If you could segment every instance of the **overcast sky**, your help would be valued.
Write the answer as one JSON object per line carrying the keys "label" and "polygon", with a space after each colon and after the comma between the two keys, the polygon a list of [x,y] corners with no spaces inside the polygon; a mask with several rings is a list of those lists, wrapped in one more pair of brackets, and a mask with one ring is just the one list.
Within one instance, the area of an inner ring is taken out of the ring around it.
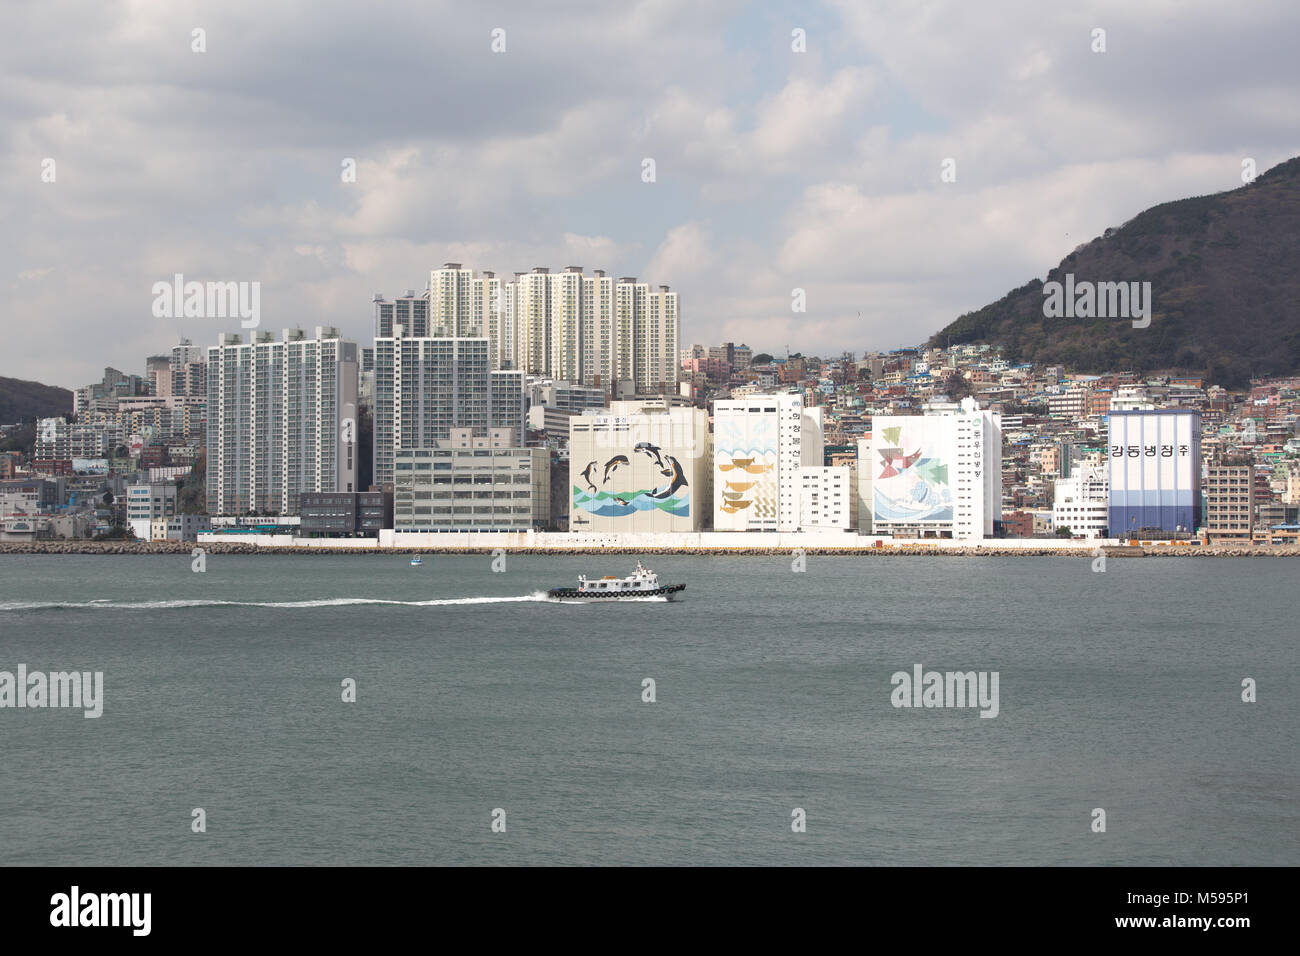
{"label": "overcast sky", "polygon": [[[145,355],[166,352],[183,334],[206,346],[238,321],[154,318],[152,284],[162,279],[261,282],[262,329],[332,324],[368,344],[374,295],[424,289],[429,269],[449,260],[498,273],[576,265],[670,285],[681,293],[682,343],[746,342],[759,351],[852,352],[917,343],[951,320],[1046,272],[1073,248],[1157,202],[1240,187],[1243,158],[1264,170],[1300,152],[1300,5],[1293,0],[1116,0],[1112,2],[850,0],[792,4],[685,0],[438,3],[434,0],[36,0],[6,4],[0,42],[1,375],[73,387],[99,378],[104,365],[142,373]],[[791,312],[793,288],[806,290],[807,312]],[[341,182],[341,163],[356,159],[356,183]],[[194,28],[206,30],[206,53],[192,52]],[[1093,29],[1105,29],[1106,52],[1093,53]],[[941,181],[944,159],[955,159],[956,182]],[[806,53],[792,51],[794,29],[806,31]],[[642,182],[644,158],[654,159],[656,182]],[[42,182],[44,159],[54,159],[55,182]],[[504,30],[505,52],[492,52],[495,28]]]}

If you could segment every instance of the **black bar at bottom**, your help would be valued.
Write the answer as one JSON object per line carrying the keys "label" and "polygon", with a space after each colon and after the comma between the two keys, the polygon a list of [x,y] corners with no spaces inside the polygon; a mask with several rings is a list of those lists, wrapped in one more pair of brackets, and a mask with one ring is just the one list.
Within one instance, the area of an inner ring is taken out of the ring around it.
{"label": "black bar at bottom", "polygon": [[0,871],[0,920],[7,943],[23,938],[95,944],[113,938],[124,943],[202,941],[368,942],[464,927],[490,938],[503,930],[544,929],[538,943],[557,932],[571,938],[609,929],[646,942],[680,926],[741,937],[807,930],[817,937],[842,929],[857,938],[918,944],[960,939],[973,946],[989,942],[1105,936],[1112,939],[1234,942],[1284,932],[1291,919],[1282,912],[1296,873],[1284,868],[993,868],[659,869],[462,869],[454,873],[431,868],[12,868]]}

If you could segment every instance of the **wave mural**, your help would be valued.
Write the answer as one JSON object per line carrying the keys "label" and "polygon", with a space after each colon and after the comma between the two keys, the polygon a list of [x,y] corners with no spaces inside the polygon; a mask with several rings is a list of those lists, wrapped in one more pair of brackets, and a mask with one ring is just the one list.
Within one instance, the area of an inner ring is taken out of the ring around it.
{"label": "wave mural", "polygon": [[599,491],[593,494],[574,485],[573,505],[593,514],[608,517],[619,517],[631,515],[637,512],[657,509],[678,517],[690,517],[689,494],[683,490],[680,494],[664,499],[653,497],[653,490],[644,489],[633,492],[611,492]]}

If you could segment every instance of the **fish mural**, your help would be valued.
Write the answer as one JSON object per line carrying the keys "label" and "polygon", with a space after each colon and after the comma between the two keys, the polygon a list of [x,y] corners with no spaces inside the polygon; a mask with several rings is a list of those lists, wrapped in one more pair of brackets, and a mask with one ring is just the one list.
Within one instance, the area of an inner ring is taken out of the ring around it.
{"label": "fish mural", "polygon": [[745,449],[737,448],[731,451],[719,450],[714,460],[723,484],[717,491],[719,497],[718,510],[727,514],[734,514],[751,508],[762,517],[774,513],[774,496],[775,449],[766,447]]}

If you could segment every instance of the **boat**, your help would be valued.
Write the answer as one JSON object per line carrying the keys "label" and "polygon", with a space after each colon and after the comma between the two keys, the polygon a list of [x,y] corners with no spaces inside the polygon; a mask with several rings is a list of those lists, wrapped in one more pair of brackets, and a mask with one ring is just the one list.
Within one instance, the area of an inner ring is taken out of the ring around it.
{"label": "boat", "polygon": [[410,561],[411,566],[422,566],[422,561],[421,557],[417,555],[412,557]]}
{"label": "boat", "polygon": [[578,576],[578,588],[552,588],[547,593],[549,598],[559,600],[604,601],[633,600],[651,597],[661,597],[671,601],[674,595],[685,589],[685,584],[664,585],[660,583],[656,574],[638,562],[633,572],[625,578],[608,575],[595,579],[589,579],[582,575]]}

